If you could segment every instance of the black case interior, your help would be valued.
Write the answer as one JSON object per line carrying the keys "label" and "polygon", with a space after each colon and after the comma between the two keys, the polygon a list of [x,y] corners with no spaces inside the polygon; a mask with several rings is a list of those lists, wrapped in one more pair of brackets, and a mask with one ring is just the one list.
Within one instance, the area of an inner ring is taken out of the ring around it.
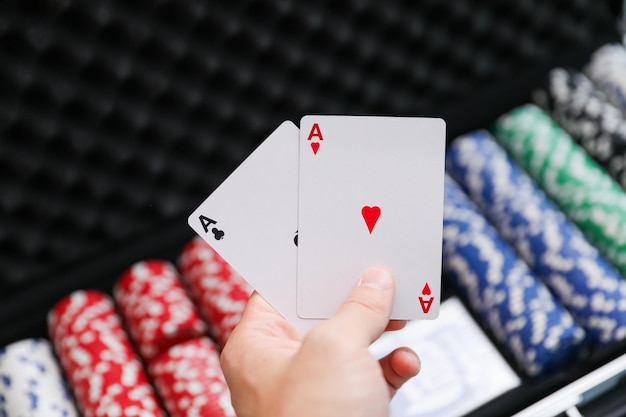
{"label": "black case interior", "polygon": [[[591,0],[535,0],[309,1],[108,1],[42,0],[0,2],[0,346],[25,337],[45,336],[45,314],[59,298],[78,288],[98,288],[109,291],[120,273],[133,262],[147,258],[173,259],[193,234],[185,222],[190,212],[283,120],[298,122],[304,114],[338,114],[438,116],[447,120],[448,139],[477,128],[486,127],[500,114],[529,100],[532,87],[539,84],[550,68],[559,65],[581,67],[598,46],[618,39],[615,2]],[[548,379],[525,382],[524,386],[485,406],[473,415],[501,415],[531,402],[623,351],[620,345]]]}

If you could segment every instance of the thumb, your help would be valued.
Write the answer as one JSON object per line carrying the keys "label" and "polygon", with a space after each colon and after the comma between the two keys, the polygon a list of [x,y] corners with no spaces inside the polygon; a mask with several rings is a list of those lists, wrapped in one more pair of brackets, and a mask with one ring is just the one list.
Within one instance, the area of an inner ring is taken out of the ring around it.
{"label": "thumb", "polygon": [[362,275],[357,285],[328,324],[335,327],[339,334],[349,335],[351,339],[355,340],[366,347],[379,337],[385,330],[389,322],[393,305],[394,291],[394,279],[390,272],[382,268],[370,268]]}

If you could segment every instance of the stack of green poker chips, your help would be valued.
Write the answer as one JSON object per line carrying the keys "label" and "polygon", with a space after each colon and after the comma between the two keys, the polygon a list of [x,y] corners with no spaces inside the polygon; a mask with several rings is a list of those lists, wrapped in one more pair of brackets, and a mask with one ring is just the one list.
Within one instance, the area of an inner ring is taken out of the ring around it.
{"label": "stack of green poker chips", "polygon": [[498,119],[492,128],[497,140],[508,152],[527,172],[545,192],[580,229],[586,236],[622,274],[626,276],[626,195],[617,183],[543,111],[535,105],[524,105],[509,112]]}

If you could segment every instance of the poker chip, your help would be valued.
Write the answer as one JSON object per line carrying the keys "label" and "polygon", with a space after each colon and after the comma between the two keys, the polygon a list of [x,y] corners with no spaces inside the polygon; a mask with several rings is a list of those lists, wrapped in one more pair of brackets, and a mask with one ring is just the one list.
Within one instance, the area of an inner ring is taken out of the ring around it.
{"label": "poker chip", "polygon": [[183,285],[174,266],[168,262],[160,260],[149,260],[136,263],[124,272],[116,284],[113,292],[115,300],[143,359],[148,362],[158,355],[177,343],[205,335],[208,331],[205,325]]}
{"label": "poker chip", "polygon": [[178,259],[178,265],[184,280],[196,300],[200,310],[209,324],[211,332],[220,345],[224,346],[228,338],[239,321],[252,290],[245,280],[231,268],[229,264],[225,261],[206,243],[200,238],[195,238],[184,247]]}
{"label": "poker chip", "polygon": [[621,110],[609,102],[604,94],[596,88],[584,74],[570,69],[556,68],[550,72],[546,86],[533,92],[533,98],[571,137],[575,141],[626,190],[626,120]]}
{"label": "poker chip", "polygon": [[73,400],[69,395],[60,369],[49,341],[42,339],[25,339],[8,345],[0,350],[0,417],[74,417],[78,416]]}
{"label": "poker chip", "polygon": [[604,45],[596,50],[592,55],[584,70],[587,75],[600,89],[604,91],[612,102],[619,107],[622,111],[626,111],[626,49],[622,44],[614,43]]}
{"label": "poker chip", "polygon": [[195,416],[210,417],[234,417],[235,413],[232,407],[230,395],[220,364],[219,354],[216,345],[209,339],[205,337],[189,340],[172,347],[167,351],[160,355],[150,364],[149,369],[157,390],[162,398],[171,417],[191,417]]}
{"label": "poker chip", "polygon": [[546,286],[531,273],[525,263],[516,256],[454,181],[446,175],[444,199],[443,250],[443,266],[447,278],[454,284],[476,314],[513,359],[523,373],[532,377],[560,369],[576,360],[581,353],[585,336],[584,330],[575,323],[570,313],[555,299]]}
{"label": "poker chip", "polygon": [[619,185],[568,136],[548,115],[535,105],[530,104],[518,108],[500,117],[492,128],[497,140],[543,190],[578,227],[584,234],[619,271],[622,275],[626,273],[626,195]]}
{"label": "poker chip", "polygon": [[498,146],[487,132],[482,131],[456,138],[448,149],[446,164],[449,173],[468,194],[502,236],[517,252],[535,274],[546,283],[558,299],[584,328],[590,342],[600,345],[609,344],[626,338],[626,282],[584,237],[580,231],[554,206],[523,171],[509,159],[504,150]]}
{"label": "poker chip", "polygon": [[129,340],[116,313],[112,300],[106,294],[93,290],[81,290],[68,295],[57,303],[48,315],[48,325],[50,336],[79,407],[85,417],[119,417],[123,416],[156,417],[164,416],[159,406],[153,389],[140,362],[134,354]]}

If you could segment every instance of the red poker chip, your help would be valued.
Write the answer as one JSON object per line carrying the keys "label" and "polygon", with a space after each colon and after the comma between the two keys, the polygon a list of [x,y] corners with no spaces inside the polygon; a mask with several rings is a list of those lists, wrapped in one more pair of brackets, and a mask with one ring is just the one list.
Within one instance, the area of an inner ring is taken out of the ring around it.
{"label": "red poker chip", "polygon": [[228,338],[239,321],[252,290],[248,283],[222,258],[205,242],[199,238],[195,238],[183,248],[178,260],[178,265],[184,280],[192,293],[202,313],[208,322],[212,333],[221,346],[224,346]]}
{"label": "red poker chip", "polygon": [[53,307],[48,316],[48,324],[50,336],[79,407],[85,417],[155,416],[160,417],[164,415],[159,406],[153,389],[140,362],[134,354],[129,340],[116,313],[112,300],[106,294],[93,290],[81,290],[66,296]]}
{"label": "red poker chip", "polygon": [[175,344],[207,334],[207,327],[201,318],[183,285],[174,266],[168,262],[160,260],[147,260],[135,264],[124,272],[118,281],[113,291],[116,302],[143,359],[148,362],[156,356]]}
{"label": "red poker chip", "polygon": [[166,352],[154,359],[149,368],[157,390],[163,399],[166,407],[172,417],[194,416],[213,417],[234,417],[235,413],[231,404],[230,393],[220,365],[219,353],[216,346],[209,338],[204,337],[187,341],[172,347]]}

